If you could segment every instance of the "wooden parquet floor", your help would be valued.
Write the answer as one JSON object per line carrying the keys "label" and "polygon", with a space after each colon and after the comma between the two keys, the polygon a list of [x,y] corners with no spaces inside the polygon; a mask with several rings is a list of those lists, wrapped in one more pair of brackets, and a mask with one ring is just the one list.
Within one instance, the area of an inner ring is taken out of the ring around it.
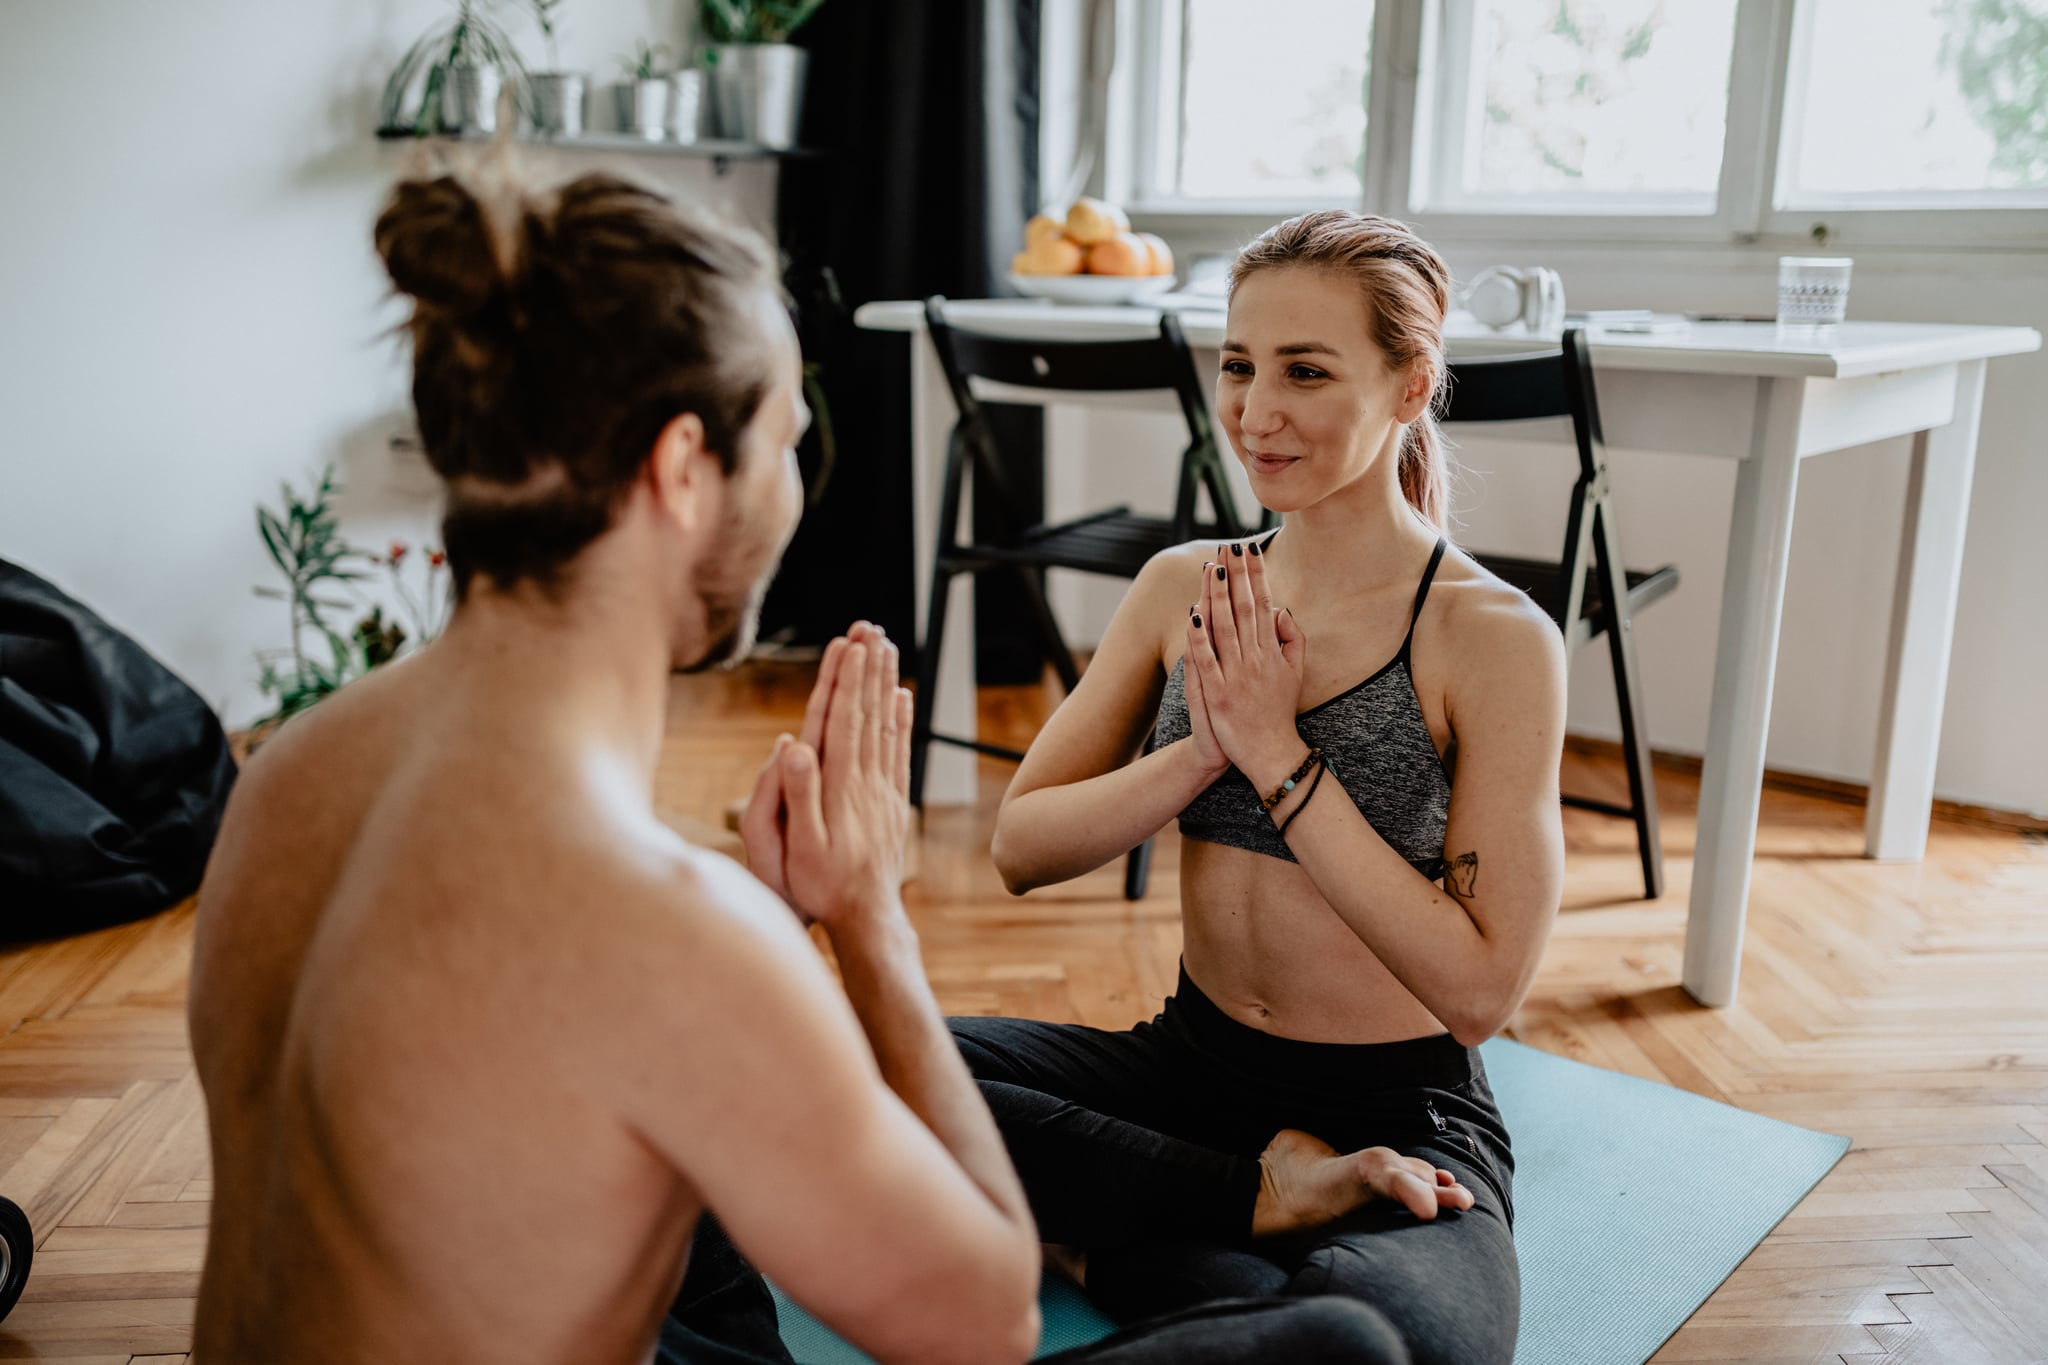
{"label": "wooden parquet floor", "polygon": [[[2023,1365],[2048,1359],[2048,844],[1986,827],[1938,821],[1922,864],[1862,861],[1860,807],[1776,790],[1765,795],[1739,1004],[1721,1012],[1694,1007],[1678,986],[1697,787],[1690,777],[1660,775],[1670,889],[1659,902],[1641,902],[1629,826],[1569,810],[1567,899],[1541,974],[1510,1032],[1530,1044],[1854,1139],[1854,1149],[1655,1357],[1658,1362],[1741,1361],[1757,1365]],[[174,1365],[187,1351],[210,1192],[201,1099],[192,1072],[182,1015],[192,930],[189,904],[137,925],[0,952],[0,1192],[28,1210],[40,1243],[25,1298],[0,1328],[0,1359],[99,1365]],[[1163,835],[1148,900],[1124,903],[1118,866],[1017,901],[1004,893],[985,855],[1005,766],[986,764],[980,808],[934,811],[924,836],[922,877],[908,890],[939,999],[952,1012],[995,1011],[1121,1027],[1151,1014],[1172,985],[1179,943],[1175,837]],[[674,811],[718,823],[779,729],[795,728],[809,673],[787,665],[758,665],[736,674],[678,680],[658,795]],[[989,689],[982,698],[985,728],[1026,737],[1050,699],[1040,688]],[[1625,797],[1618,766],[1570,757],[1568,789]]]}

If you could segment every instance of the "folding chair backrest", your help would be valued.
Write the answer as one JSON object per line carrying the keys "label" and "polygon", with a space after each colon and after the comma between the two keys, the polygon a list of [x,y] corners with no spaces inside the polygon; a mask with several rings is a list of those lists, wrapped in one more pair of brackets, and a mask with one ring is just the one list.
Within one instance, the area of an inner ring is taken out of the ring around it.
{"label": "folding chair backrest", "polygon": [[1445,422],[1494,422],[1569,416],[1573,422],[1581,472],[1572,494],[1552,601],[1541,603],[1569,636],[1579,619],[1589,572],[1599,572],[1604,582],[1611,579],[1604,558],[1608,536],[1595,537],[1596,523],[1603,517],[1610,518],[1604,445],[1588,347],[1581,329],[1565,331],[1559,350],[1530,354],[1454,358],[1450,364],[1449,396],[1439,419]]}
{"label": "folding chair backrest", "polygon": [[1110,392],[1167,391],[1177,396],[1193,436],[1209,437],[1209,412],[1183,334],[1173,313],[1163,312],[1157,336],[1118,341],[1048,342],[1002,337],[958,329],[946,321],[942,296],[926,300],[926,323],[962,414],[974,410],[966,381],[976,377],[1009,385],[1057,391]]}
{"label": "folding chair backrest", "polygon": [[1604,447],[1590,359],[1583,331],[1574,328],[1565,332],[1559,350],[1517,355],[1456,357],[1451,362],[1447,401],[1439,419],[1445,422],[1494,422],[1566,416],[1573,418],[1583,479],[1596,479],[1605,468]]}
{"label": "folding chair backrest", "polygon": [[1157,335],[1120,341],[1050,342],[1004,337],[959,329],[946,321],[944,296],[932,296],[925,301],[926,326],[960,416],[959,431],[977,444],[993,441],[970,382],[977,378],[1012,386],[1053,391],[1094,392],[1164,391],[1175,395],[1189,433],[1175,509],[1175,523],[1193,526],[1195,485],[1207,486],[1220,523],[1233,535],[1242,533],[1242,524],[1225,480],[1208,404],[1177,316],[1162,311]]}

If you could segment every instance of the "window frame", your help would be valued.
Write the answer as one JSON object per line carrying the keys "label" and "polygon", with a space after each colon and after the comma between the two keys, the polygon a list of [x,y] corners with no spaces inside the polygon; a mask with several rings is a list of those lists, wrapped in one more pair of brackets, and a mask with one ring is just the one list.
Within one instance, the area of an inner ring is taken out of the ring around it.
{"label": "window frame", "polygon": [[[1721,172],[1712,213],[1633,212],[1543,213],[1416,207],[1431,168],[1419,164],[1442,102],[1420,76],[1440,40],[1444,5],[1462,0],[1376,0],[1369,80],[1363,205],[1410,222],[1428,237],[1477,245],[1766,245],[1782,250],[1834,252],[1886,247],[2048,252],[2048,208],[1887,206],[1865,201],[1787,203],[1779,151],[1787,145],[1804,63],[1811,5],[1794,0],[1737,0]],[[1205,242],[1244,240],[1278,219],[1331,203],[1317,199],[1187,200],[1159,192],[1165,118],[1178,119],[1179,69],[1166,63],[1184,61],[1179,0],[1116,0],[1120,53],[1111,80],[1097,191],[1126,206],[1145,228]]]}

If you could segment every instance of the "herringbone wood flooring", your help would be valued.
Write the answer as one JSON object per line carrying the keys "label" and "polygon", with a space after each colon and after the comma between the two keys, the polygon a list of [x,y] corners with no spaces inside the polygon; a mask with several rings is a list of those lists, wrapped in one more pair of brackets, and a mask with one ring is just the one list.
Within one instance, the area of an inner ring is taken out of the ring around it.
{"label": "herringbone wood flooring", "polygon": [[[1986,827],[1937,821],[1924,863],[1892,866],[1860,860],[1860,807],[1773,790],[1764,799],[1740,1004],[1724,1012],[1695,1008],[1677,987],[1697,783],[1661,776],[1670,889],[1660,902],[1641,902],[1629,827],[1569,810],[1567,899],[1540,978],[1510,1031],[1528,1043],[1855,1139],[1852,1152],[1662,1350],[1656,1360],[2021,1365],[2048,1357],[2048,844]],[[0,1357],[98,1365],[180,1362],[186,1352],[210,1191],[202,1107],[185,1042],[182,1009],[192,929],[189,904],[141,924],[0,953],[0,1192],[26,1207],[40,1238],[34,1274],[21,1304],[0,1329]],[[1172,984],[1178,948],[1175,838],[1163,835],[1148,900],[1123,903],[1118,867],[1016,901],[1003,892],[984,851],[1005,767],[987,764],[980,809],[933,812],[910,898],[939,998],[950,1011],[1015,1013],[1119,1027],[1149,1015]],[[718,823],[778,730],[796,725],[808,670],[761,664],[738,674],[679,680],[659,796],[674,811]],[[1038,688],[990,689],[982,698],[986,728],[1025,737],[1049,700]],[[1571,756],[1568,788],[1625,796],[1614,764]]]}

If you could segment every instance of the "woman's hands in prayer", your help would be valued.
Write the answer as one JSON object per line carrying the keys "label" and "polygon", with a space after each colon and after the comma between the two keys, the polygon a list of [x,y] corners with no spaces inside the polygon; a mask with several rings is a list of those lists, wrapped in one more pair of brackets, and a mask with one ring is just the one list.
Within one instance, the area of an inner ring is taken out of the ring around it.
{"label": "woman's hands in prayer", "polygon": [[1219,548],[1218,558],[1203,565],[1202,595],[1190,612],[1184,668],[1191,732],[1199,754],[1217,765],[1233,764],[1255,784],[1275,784],[1298,766],[1306,748],[1294,725],[1304,678],[1306,639],[1289,612],[1274,605],[1267,589],[1261,545],[1255,541]]}

